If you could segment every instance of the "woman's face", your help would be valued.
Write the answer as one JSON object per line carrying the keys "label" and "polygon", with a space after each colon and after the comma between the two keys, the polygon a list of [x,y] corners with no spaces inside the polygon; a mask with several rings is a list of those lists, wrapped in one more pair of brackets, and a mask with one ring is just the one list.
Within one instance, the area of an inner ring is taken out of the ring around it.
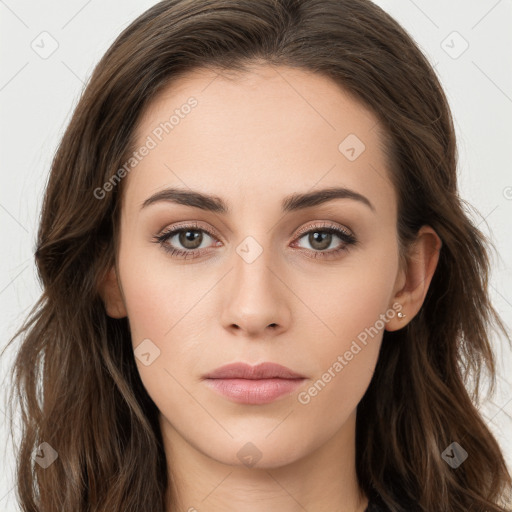
{"label": "woman's face", "polygon": [[[163,433],[223,463],[240,465],[259,458],[259,466],[272,467],[289,463],[307,455],[353,424],[357,405],[369,385],[377,361],[383,330],[397,324],[395,295],[403,284],[398,255],[396,195],[390,181],[376,118],[329,79],[301,70],[263,65],[229,78],[203,70],[193,73],[173,84],[152,102],[137,127],[138,162],[125,177],[117,273],[141,379],[160,412]],[[302,380],[237,381],[204,379],[205,375],[226,364],[237,362],[255,365],[264,362],[278,363],[303,376]],[[329,196],[320,192],[325,189],[348,189]],[[231,396],[218,391],[225,386]]]}

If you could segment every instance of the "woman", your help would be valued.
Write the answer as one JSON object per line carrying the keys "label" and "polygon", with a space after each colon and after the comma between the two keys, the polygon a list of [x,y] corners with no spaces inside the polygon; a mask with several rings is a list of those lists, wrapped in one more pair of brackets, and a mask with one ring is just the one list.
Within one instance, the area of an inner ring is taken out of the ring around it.
{"label": "woman", "polygon": [[42,213],[35,258],[45,291],[19,335],[24,335],[15,364],[13,396],[22,406],[24,431],[18,458],[17,490],[23,510],[124,511],[132,510],[341,511],[506,511],[512,482],[499,447],[479,414],[464,383],[486,367],[494,378],[494,355],[489,339],[493,326],[507,334],[488,297],[488,259],[485,238],[465,214],[456,183],[456,142],[448,103],[433,70],[410,37],[391,17],[367,0],[210,0],[166,0],[149,9],[120,35],[98,65],[78,105],[53,162]]}

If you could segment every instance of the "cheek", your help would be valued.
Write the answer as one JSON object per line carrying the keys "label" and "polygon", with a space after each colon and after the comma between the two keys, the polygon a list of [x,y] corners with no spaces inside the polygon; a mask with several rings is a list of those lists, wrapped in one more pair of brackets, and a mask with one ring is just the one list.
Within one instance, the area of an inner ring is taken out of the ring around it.
{"label": "cheek", "polygon": [[[394,317],[396,312],[391,306],[390,301],[398,267],[397,252],[390,246],[387,251],[377,252],[378,258],[366,253],[355,263],[336,271],[336,275],[318,277],[304,285],[297,293],[300,297],[308,297],[307,306],[318,315],[305,315],[306,323],[301,326],[307,332],[312,333],[317,330],[318,336],[307,336],[311,340],[315,340],[313,356],[316,369],[315,378],[311,384],[298,398],[298,402],[307,408],[320,410],[331,410],[330,414],[342,416],[355,408],[367,389],[374,372],[386,323]],[[333,403],[337,404],[336,409],[330,409]],[[303,352],[307,354],[307,348],[303,346]]]}
{"label": "cheek", "polygon": [[213,284],[213,277],[203,276],[200,280],[192,269],[174,264],[163,255],[156,260],[149,259],[143,251],[138,252],[134,250],[126,254],[124,258],[120,257],[120,267],[121,279],[134,345],[142,338],[153,338],[162,340],[168,337],[172,337],[173,333],[181,327],[181,322],[190,315],[194,316],[194,310],[201,298]]}
{"label": "cheek", "polygon": [[[199,367],[199,363],[204,360],[205,346],[210,344],[207,331],[216,317],[212,312],[206,312],[202,301],[218,280],[217,276],[205,275],[199,278],[196,271],[185,266],[173,264],[163,255],[151,262],[143,251],[138,251],[135,245],[129,250],[120,249],[119,268],[137,366],[142,380],[150,395],[158,405],[160,399],[169,400],[171,396],[181,395],[180,383],[186,385],[192,376],[197,377],[205,369]],[[185,392],[180,398],[180,403],[187,399]],[[150,354],[143,357],[137,357],[143,354]]]}
{"label": "cheek", "polygon": [[[381,318],[387,313],[394,316],[395,311],[390,307],[398,266],[397,252],[391,247],[386,250],[377,252],[378,257],[366,253],[347,261],[346,265],[308,275],[306,279],[297,280],[294,284],[294,292],[302,299],[309,312],[300,316],[300,322],[310,333],[316,329],[322,340],[319,348],[331,356],[333,352],[346,351],[352,340],[358,339],[364,343],[365,339],[369,342],[375,335],[376,329],[381,335],[385,325]],[[373,336],[368,335],[369,330]]]}
{"label": "cheek", "polygon": [[[385,294],[374,292],[380,288],[353,286],[353,296],[331,295],[331,299],[336,298],[337,303],[327,302],[325,296],[318,300],[320,305],[323,301],[326,320],[334,334],[329,333],[321,337],[309,336],[315,341],[313,350],[305,352],[314,364],[316,371],[306,386],[297,393],[296,402],[303,428],[317,434],[321,438],[329,438],[343,425],[354,411],[365,393],[371,381],[378,358],[385,323],[379,318],[385,311]],[[348,286],[344,289],[348,293],[352,288]]]}

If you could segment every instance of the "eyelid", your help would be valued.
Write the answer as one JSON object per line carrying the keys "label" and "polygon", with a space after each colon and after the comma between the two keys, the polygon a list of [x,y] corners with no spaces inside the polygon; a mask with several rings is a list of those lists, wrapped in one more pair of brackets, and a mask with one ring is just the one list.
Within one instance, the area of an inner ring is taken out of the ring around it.
{"label": "eyelid", "polygon": [[221,235],[213,227],[204,225],[199,221],[182,221],[162,229],[155,237],[160,237],[169,233],[183,229],[195,229],[206,232],[209,235],[213,236],[218,239],[222,239]]}
{"label": "eyelid", "polygon": [[[171,233],[180,229],[195,229],[202,230],[220,240],[222,238],[215,228],[203,224],[199,221],[182,221],[160,230],[156,237],[162,236],[166,234]],[[354,236],[352,231],[344,226],[335,224],[331,221],[318,221],[311,225],[307,225],[299,229],[294,236],[294,240],[309,232],[314,229],[333,228],[338,229],[349,236]]]}
{"label": "eyelid", "polygon": [[333,228],[339,230],[343,232],[348,236],[354,236],[353,232],[349,229],[344,226],[336,224],[331,221],[318,221],[312,225],[308,225],[298,230],[295,235],[295,238],[299,237],[304,234],[308,233],[315,229],[324,229]]}

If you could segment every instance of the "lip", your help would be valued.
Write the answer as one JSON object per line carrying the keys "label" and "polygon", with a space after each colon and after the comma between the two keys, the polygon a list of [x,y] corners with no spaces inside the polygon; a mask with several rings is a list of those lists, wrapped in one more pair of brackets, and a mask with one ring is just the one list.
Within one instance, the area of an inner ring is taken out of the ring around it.
{"label": "lip", "polygon": [[202,377],[206,384],[215,391],[225,396],[234,402],[253,405],[270,403],[283,396],[291,393],[304,382],[305,377],[280,364],[267,362],[253,366],[242,362],[225,365]]}
{"label": "lip", "polygon": [[204,376],[204,378],[217,379],[269,379],[274,378],[291,379],[304,378],[304,376],[297,373],[286,367],[276,363],[266,362],[253,366],[249,364],[241,362],[237,362],[222,366]]}

